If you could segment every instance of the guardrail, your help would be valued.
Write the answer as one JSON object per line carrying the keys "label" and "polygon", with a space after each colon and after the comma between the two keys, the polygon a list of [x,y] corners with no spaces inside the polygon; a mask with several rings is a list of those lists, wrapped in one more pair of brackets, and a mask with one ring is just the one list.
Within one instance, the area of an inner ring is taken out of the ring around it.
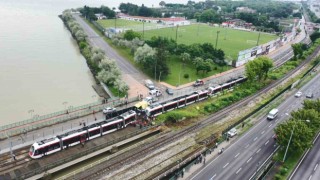
{"label": "guardrail", "polygon": [[[124,99],[117,99],[106,103],[100,102],[92,103],[76,107],[72,107],[62,111],[60,111],[46,115],[41,116],[37,116],[31,119],[3,126],[0,127],[0,139],[2,139],[13,136],[21,134],[38,129],[44,127],[63,122],[91,114],[92,114],[94,110],[96,112],[101,111],[104,107],[109,106],[115,107],[118,106],[125,104],[126,100]],[[126,101],[129,103],[134,102],[138,100],[138,97],[134,97],[136,98],[131,98]]]}

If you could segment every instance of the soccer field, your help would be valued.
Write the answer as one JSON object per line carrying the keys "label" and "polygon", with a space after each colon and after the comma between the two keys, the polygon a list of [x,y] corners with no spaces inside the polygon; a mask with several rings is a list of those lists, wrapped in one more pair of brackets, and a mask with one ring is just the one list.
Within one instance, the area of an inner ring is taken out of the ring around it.
{"label": "soccer field", "polygon": [[[154,36],[159,36],[171,38],[175,40],[177,35],[177,42],[180,44],[185,44],[189,45],[195,43],[205,43],[205,42],[213,44],[215,46],[217,38],[217,32],[219,31],[217,44],[217,48],[221,48],[225,53],[226,57],[229,56],[233,58],[233,59],[237,59],[239,51],[247,49],[256,46],[259,34],[258,32],[250,32],[228,28],[216,27],[211,26],[207,25],[195,25],[184,26],[180,26],[177,32],[177,27],[167,28],[152,30],[145,31],[144,34],[145,39],[150,39]],[[263,44],[275,39],[278,38],[276,35],[261,33],[260,37],[259,44]]]}
{"label": "soccer field", "polygon": [[117,19],[116,21],[113,19],[106,19],[104,20],[99,20],[97,21],[102,27],[107,28],[114,28],[116,24],[117,29],[118,28],[131,29],[135,31],[142,31],[144,27],[145,30],[156,29],[161,26],[153,23],[144,23],[144,26],[142,22],[136,21],[132,21],[120,19]]}

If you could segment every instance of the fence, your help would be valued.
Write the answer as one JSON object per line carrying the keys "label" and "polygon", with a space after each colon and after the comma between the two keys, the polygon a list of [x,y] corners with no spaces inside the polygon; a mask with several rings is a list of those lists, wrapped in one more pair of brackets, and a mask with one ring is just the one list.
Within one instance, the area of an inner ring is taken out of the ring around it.
{"label": "fence", "polygon": [[152,128],[156,128],[152,126],[144,129],[135,131],[129,134],[113,140],[96,146],[87,150],[81,152],[77,152],[77,153],[64,159],[58,160],[45,166],[36,168],[37,169],[28,172],[16,177],[16,179],[25,179],[36,175],[51,169],[58,166],[66,163],[79,158],[87,155],[94,152],[99,150],[116,143],[120,141],[124,140],[147,131]]}
{"label": "fence", "polygon": [[[15,123],[3,126],[0,127],[0,139],[3,139],[12,136],[17,135],[38,129],[44,127],[74,119],[91,114],[92,114],[93,111],[101,111],[104,107],[109,106],[115,107],[121,105],[125,104],[126,100],[122,99],[116,99],[118,100],[113,100],[107,103],[101,102],[97,102],[84,105],[76,107],[71,107],[65,110],[60,111],[46,115],[40,116],[36,116],[30,119]],[[134,102],[138,100],[138,99],[139,98],[135,97],[134,98],[128,99],[128,103]]]}

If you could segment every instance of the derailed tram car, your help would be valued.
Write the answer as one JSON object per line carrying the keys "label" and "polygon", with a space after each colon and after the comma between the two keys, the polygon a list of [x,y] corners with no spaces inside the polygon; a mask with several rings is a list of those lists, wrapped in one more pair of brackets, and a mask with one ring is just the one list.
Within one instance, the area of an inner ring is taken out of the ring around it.
{"label": "derailed tram car", "polygon": [[132,124],[136,119],[136,111],[131,110],[125,113],[124,113],[117,117],[107,120],[92,124],[82,128],[65,133],[49,139],[42,140],[37,142],[32,145],[29,152],[29,156],[34,159],[38,159],[46,155],[49,155],[67,148],[104,135],[115,131],[124,128],[130,124]]}

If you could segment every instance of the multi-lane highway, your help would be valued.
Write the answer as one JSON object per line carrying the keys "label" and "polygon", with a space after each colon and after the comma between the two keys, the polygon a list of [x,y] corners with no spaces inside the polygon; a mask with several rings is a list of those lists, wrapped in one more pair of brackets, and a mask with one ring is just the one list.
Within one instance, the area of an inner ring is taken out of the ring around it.
{"label": "multi-lane highway", "polygon": [[307,152],[302,161],[298,164],[297,168],[293,173],[289,179],[290,180],[318,180],[320,176],[320,167],[319,169],[320,161],[320,151],[319,153],[320,146],[320,142],[319,138],[317,138],[314,143],[313,148],[308,151]]}
{"label": "multi-lane highway", "polygon": [[[302,107],[302,103],[305,98],[305,94],[308,92],[313,92],[315,98],[319,98],[320,94],[320,82],[319,80],[320,76],[319,74],[309,82],[302,88],[299,90],[303,92],[303,94],[300,98],[296,98],[293,94],[289,97],[278,107],[279,111],[278,117],[272,121],[267,120],[265,115],[260,118],[259,123],[255,125],[252,129],[239,138],[236,142],[229,147],[219,156],[208,164],[193,176],[189,178],[195,180],[206,179],[230,179],[234,180],[237,179],[241,180],[246,179],[250,179],[269,156],[276,150],[277,146],[273,139],[274,132],[273,130],[277,124],[289,118],[290,112],[299,108]],[[295,90],[291,93],[294,94]]]}

